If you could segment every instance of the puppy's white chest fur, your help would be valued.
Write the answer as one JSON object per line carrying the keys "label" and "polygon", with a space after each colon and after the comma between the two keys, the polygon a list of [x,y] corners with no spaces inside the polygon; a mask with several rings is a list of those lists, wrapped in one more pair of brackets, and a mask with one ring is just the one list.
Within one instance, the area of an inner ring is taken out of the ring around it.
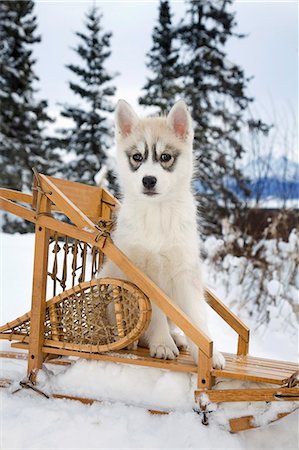
{"label": "puppy's white chest fur", "polygon": [[130,202],[130,200],[125,199],[119,214],[117,228],[114,235],[115,243],[132,258],[135,263],[153,273],[153,265],[163,273],[164,278],[172,278],[178,271],[187,270],[199,270],[198,244],[195,213],[193,201],[191,194],[187,195],[184,200],[180,200],[151,204],[148,202]]}

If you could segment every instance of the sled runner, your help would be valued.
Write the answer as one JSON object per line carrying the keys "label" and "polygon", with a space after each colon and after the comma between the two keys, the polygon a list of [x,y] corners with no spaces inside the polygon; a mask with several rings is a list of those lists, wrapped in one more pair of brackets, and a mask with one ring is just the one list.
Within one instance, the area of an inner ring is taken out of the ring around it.
{"label": "sled runner", "polygon": [[[206,424],[210,403],[235,402],[299,401],[298,374],[298,364],[281,361],[276,361],[248,356],[249,330],[210,290],[206,291],[207,302],[227,323],[238,335],[237,354],[224,353],[226,367],[222,370],[212,368],[213,342],[193,324],[189,317],[115,246],[110,236],[113,223],[113,215],[118,206],[118,201],[104,189],[42,175],[35,172],[33,195],[26,194],[6,189],[0,189],[0,206],[4,210],[17,215],[35,224],[35,245],[31,311],[0,327],[0,338],[13,341],[12,347],[28,350],[28,385],[35,387],[37,374],[46,358],[75,356],[82,358],[154,367],[197,374],[197,388],[194,393],[197,409]],[[174,360],[163,360],[150,357],[148,349],[136,348],[134,344],[144,332],[151,319],[151,302],[155,303],[198,347],[199,362],[197,367],[188,352],[183,352]],[[99,279],[95,277],[103,262],[104,257],[110,258],[126,276],[128,280]],[[262,384],[258,387],[247,389],[229,389],[219,390],[213,386],[218,378],[244,380]],[[255,427],[252,416],[230,419],[231,432]]]}

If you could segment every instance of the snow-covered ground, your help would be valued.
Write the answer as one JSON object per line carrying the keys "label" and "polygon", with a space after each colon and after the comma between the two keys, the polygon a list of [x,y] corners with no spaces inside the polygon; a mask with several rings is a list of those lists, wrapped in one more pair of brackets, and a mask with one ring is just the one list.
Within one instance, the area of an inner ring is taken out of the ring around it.
{"label": "snow-covered ground", "polygon": [[[298,449],[298,417],[296,413],[268,426],[234,435],[227,432],[227,422],[230,417],[253,414],[260,425],[276,415],[276,411],[293,409],[293,405],[288,403],[263,404],[224,404],[217,408],[210,418],[210,424],[207,428],[201,424],[200,417],[193,412],[193,391],[197,382],[193,375],[165,371],[156,369],[110,363],[80,360],[71,366],[59,366],[47,365],[45,371],[39,373],[39,385],[46,392],[64,393],[106,400],[89,406],[67,400],[51,400],[27,390],[12,394],[19,380],[26,376],[26,361],[0,359],[1,377],[13,379],[16,383],[10,389],[1,389],[1,449],[60,449],[147,448],[252,449]],[[30,309],[30,298],[34,239],[33,235],[15,236],[1,234],[1,301],[0,324],[12,320]],[[277,317],[267,328],[257,329],[251,339],[250,353],[259,356],[296,361],[298,348],[297,335],[284,325],[286,318],[285,314],[280,325]],[[220,350],[234,351],[236,347],[236,335],[211,311],[211,328],[215,342]],[[217,292],[223,295],[223,279],[212,273],[209,266],[209,278]],[[151,416],[143,406],[154,408],[164,408],[173,411],[168,415]],[[237,381],[221,381],[217,388],[235,387],[243,384]],[[1,341],[1,350],[10,348],[8,341]],[[270,294],[276,286],[272,284],[269,288]]]}

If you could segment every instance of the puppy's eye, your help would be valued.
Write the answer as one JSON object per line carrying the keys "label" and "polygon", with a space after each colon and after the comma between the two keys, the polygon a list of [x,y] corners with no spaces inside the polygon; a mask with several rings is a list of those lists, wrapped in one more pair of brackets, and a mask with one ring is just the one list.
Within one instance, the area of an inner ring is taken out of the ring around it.
{"label": "puppy's eye", "polygon": [[141,153],[137,153],[133,155],[132,154],[132,159],[137,162],[141,162],[143,159],[143,157]]}
{"label": "puppy's eye", "polygon": [[160,158],[161,162],[168,162],[172,159],[172,155],[166,153],[162,153],[164,154],[161,154]]}

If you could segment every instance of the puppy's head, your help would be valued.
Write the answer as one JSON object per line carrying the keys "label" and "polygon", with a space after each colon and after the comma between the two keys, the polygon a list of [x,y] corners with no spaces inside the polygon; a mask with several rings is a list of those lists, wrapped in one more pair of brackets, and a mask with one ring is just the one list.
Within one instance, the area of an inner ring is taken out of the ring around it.
{"label": "puppy's head", "polygon": [[153,117],[140,119],[129,104],[123,100],[119,100],[115,113],[117,154],[119,174],[124,194],[152,201],[159,201],[170,195],[174,195],[180,189],[190,185],[192,174],[192,153],[193,133],[191,117],[184,101],[180,100],[174,105],[166,117]]}

